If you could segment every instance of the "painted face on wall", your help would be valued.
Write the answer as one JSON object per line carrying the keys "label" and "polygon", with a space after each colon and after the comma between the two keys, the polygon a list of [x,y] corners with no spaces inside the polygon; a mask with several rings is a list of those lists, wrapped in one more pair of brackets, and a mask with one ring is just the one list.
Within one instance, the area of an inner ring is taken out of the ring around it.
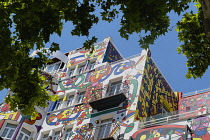
{"label": "painted face on wall", "polygon": [[206,134],[208,126],[209,126],[209,118],[207,117],[202,117],[194,119],[191,125],[192,129],[194,130],[194,134],[197,136],[201,136]]}

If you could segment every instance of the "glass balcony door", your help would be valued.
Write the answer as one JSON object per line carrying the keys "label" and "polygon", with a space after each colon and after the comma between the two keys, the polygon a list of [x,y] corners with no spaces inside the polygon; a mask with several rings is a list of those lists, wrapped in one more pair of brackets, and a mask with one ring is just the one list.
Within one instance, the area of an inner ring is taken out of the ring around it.
{"label": "glass balcony door", "polygon": [[97,139],[99,139],[106,138],[110,136],[110,133],[112,125],[112,118],[108,118],[110,119],[103,120],[101,121],[101,125],[99,127],[98,135]]}

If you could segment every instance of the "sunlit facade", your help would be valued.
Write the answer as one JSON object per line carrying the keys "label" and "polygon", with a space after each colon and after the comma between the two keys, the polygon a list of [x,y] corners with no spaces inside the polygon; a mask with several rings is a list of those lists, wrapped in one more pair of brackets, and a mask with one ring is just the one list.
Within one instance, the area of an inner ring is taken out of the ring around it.
{"label": "sunlit facade", "polygon": [[[46,90],[60,97],[56,102],[49,102],[48,108],[37,108],[39,115],[35,120],[30,120],[30,116],[24,116],[19,112],[11,112],[8,104],[3,103],[1,106],[0,136],[5,139],[20,140],[27,140],[31,139],[38,140],[95,140],[99,139],[108,140],[170,140],[184,140],[193,137],[204,140],[209,130],[207,119],[208,117],[208,102],[210,96],[208,91],[197,94],[192,96],[182,97],[182,93],[177,92],[173,92],[170,86],[163,76],[151,57],[151,52],[148,50],[142,50],[139,54],[124,59],[115,46],[112,39],[109,37],[94,45],[94,49],[91,53],[83,48],[81,48],[62,54],[57,53],[50,63],[49,62],[44,70],[43,75],[52,76],[56,85],[46,87]],[[197,132],[196,122],[205,125],[206,131],[202,133]]]}

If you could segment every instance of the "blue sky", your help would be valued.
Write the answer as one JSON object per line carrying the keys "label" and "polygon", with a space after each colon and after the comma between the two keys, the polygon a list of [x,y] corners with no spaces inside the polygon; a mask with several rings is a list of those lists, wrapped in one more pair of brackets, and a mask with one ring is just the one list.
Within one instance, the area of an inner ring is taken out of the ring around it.
{"label": "blue sky", "polygon": [[[162,73],[174,91],[180,91],[184,93],[194,92],[194,91],[203,89],[210,88],[210,71],[208,70],[202,78],[194,79],[185,79],[185,75],[187,71],[186,65],[186,61],[187,61],[186,57],[182,55],[177,53],[176,49],[180,44],[177,37],[177,33],[174,29],[165,35],[160,37],[159,39],[155,41],[155,44],[150,46],[151,51],[153,60],[154,60]],[[139,36],[136,34],[131,35],[128,40],[121,38],[118,30],[120,29],[119,24],[119,20],[115,20],[114,22],[110,23],[102,21],[95,25],[93,27],[90,31],[90,36],[95,36],[99,38],[98,41],[102,41],[105,37],[111,36],[113,39],[116,46],[121,53],[125,58],[136,54],[141,52],[142,49],[139,46],[138,39],[139,41]],[[77,48],[82,47],[83,42],[88,38],[84,37],[72,37],[70,33],[72,28],[72,23],[66,23],[61,37],[54,35],[51,38],[51,43],[55,42],[60,44],[60,48],[63,53],[70,51]],[[168,14],[171,18],[171,26],[175,26],[176,21],[181,18],[173,13]],[[0,97],[0,101],[2,101],[4,96],[5,96],[6,90],[2,90],[4,91],[0,91],[1,96]]]}

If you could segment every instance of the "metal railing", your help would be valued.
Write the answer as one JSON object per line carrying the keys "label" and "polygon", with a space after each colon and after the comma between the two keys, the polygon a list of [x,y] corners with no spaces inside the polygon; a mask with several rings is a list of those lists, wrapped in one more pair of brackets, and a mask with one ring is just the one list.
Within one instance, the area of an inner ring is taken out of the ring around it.
{"label": "metal railing", "polygon": [[176,121],[180,121],[185,119],[189,119],[190,118],[195,117],[206,114],[210,113],[210,107],[203,107],[206,108],[206,112],[205,112],[202,114],[200,114],[198,110],[187,111],[183,113],[179,113],[180,111],[169,112],[157,115],[151,116],[152,117],[147,117],[146,120],[149,120],[144,122],[139,122],[139,129],[161,125],[174,122]]}
{"label": "metal railing", "polygon": [[121,93],[125,95],[127,99],[128,97],[128,93],[124,92],[123,89],[123,82],[122,84],[121,82],[120,89],[115,91],[116,92],[112,92],[110,91],[110,87],[106,88],[101,88],[93,91],[91,95],[91,101],[93,101],[108,97],[118,95],[116,94],[121,94]]}
{"label": "metal railing", "polygon": [[183,97],[185,97],[198,94],[201,93],[210,91],[210,88],[206,88],[208,89],[197,90],[193,92],[183,94]]}
{"label": "metal railing", "polygon": [[79,133],[83,138],[83,140],[87,140],[85,139],[92,140],[97,140],[110,137],[115,138],[113,139],[117,140],[117,138],[120,134],[120,128],[119,124],[115,123],[109,123],[105,124],[102,124],[98,126],[93,126],[90,131],[91,131],[92,136],[91,134],[90,136],[88,131],[84,131],[80,130]]}

